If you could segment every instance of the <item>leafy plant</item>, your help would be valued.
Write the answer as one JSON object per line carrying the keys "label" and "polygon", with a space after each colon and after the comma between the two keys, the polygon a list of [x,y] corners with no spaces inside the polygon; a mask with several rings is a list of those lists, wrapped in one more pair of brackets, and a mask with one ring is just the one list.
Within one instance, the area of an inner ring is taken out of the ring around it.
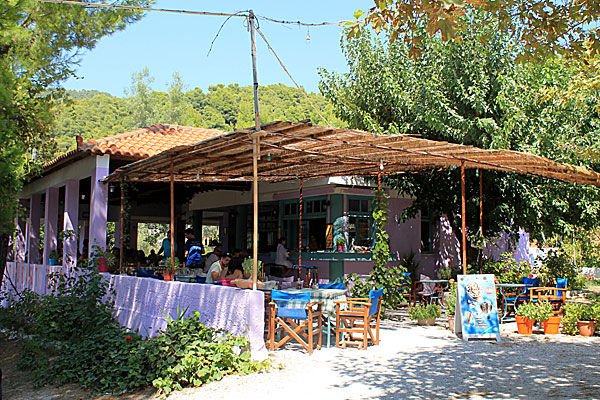
{"label": "leafy plant", "polygon": [[[511,253],[503,253],[498,261],[488,261],[483,264],[482,271],[485,274],[494,274],[499,283],[521,283],[523,278],[524,277],[532,277],[532,270],[530,264],[524,261],[517,262],[514,258]],[[477,269],[477,274],[478,272],[478,266]]]}
{"label": "leafy plant", "polygon": [[540,322],[546,321],[549,318],[553,315],[553,309],[551,304],[547,301],[542,301],[535,304],[535,316],[534,320]]}
{"label": "leafy plant", "polygon": [[457,284],[455,283],[451,283],[450,286],[450,294],[448,298],[446,300],[447,312],[449,316],[454,316],[455,314],[456,303],[457,297]]}
{"label": "leafy plant", "polygon": [[346,244],[346,240],[343,238],[340,238],[336,239],[336,245],[339,246],[344,246]]}
{"label": "leafy plant", "polygon": [[55,259],[56,261],[59,257],[59,256],[56,250],[52,250],[49,255],[50,260],[51,259]]}
{"label": "leafy plant", "polygon": [[[244,272],[244,276],[248,277],[252,277],[253,273],[253,258],[247,258],[242,262],[242,267]],[[262,277],[262,271],[263,265],[262,261],[258,260],[257,265],[257,272],[260,278],[261,275]]]}
{"label": "leafy plant", "polygon": [[416,305],[416,306],[409,308],[409,317],[414,320],[426,319],[437,318],[440,313],[440,307],[436,304],[426,304],[428,305],[421,304]]}
{"label": "leafy plant", "polygon": [[[172,258],[168,257],[166,258],[165,259],[165,269],[167,270],[171,270],[171,259]],[[174,271],[177,271],[180,267],[180,261],[178,257],[175,257],[174,260]]]}
{"label": "leafy plant", "polygon": [[540,267],[539,274],[543,286],[555,286],[557,278],[568,278],[569,287],[572,289],[582,289],[582,287],[577,287],[576,279],[577,275],[577,269],[571,258],[566,255],[562,250],[554,250],[550,252],[546,258],[542,259],[542,266]]}
{"label": "leafy plant", "polygon": [[517,307],[516,312],[515,314],[529,319],[533,321],[535,321],[537,317],[537,308],[535,304],[531,302],[523,302]]}
{"label": "leafy plant", "polygon": [[579,332],[577,325],[577,322],[580,318],[581,312],[581,308],[582,304],[572,303],[567,303],[564,307],[565,312],[562,321],[563,327],[562,332],[569,335],[577,335]]}
{"label": "leafy plant", "polygon": [[373,263],[373,268],[368,277],[364,280],[356,274],[349,274],[345,279],[345,286],[350,287],[350,291],[353,297],[367,297],[370,290],[383,288],[383,309],[388,307],[393,308],[397,307],[403,300],[403,292],[401,289],[405,280],[403,273],[407,270],[401,265],[392,265],[388,266],[391,260],[389,250],[389,236],[385,230],[387,223],[388,196],[381,190],[374,190],[375,194],[373,210],[373,214],[376,230],[375,234],[376,238],[375,244],[372,255]]}

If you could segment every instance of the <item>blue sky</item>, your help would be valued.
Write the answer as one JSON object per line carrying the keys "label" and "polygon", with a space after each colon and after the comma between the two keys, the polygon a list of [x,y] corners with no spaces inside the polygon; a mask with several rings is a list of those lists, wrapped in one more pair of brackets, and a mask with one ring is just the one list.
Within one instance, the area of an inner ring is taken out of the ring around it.
{"label": "blue sky", "polygon": [[[123,31],[102,39],[93,50],[82,55],[76,78],[66,81],[63,86],[68,89],[94,89],[108,92],[116,96],[124,96],[124,88],[130,87],[132,74],[147,66],[154,79],[153,88],[165,92],[173,74],[176,70],[181,74],[188,90],[198,87],[205,90],[211,85],[236,83],[243,86],[252,85],[252,75],[250,51],[250,36],[244,25],[243,18],[233,18],[229,20],[214,43],[211,54],[207,57],[210,44],[226,17],[199,16],[149,12],[142,20],[129,26]],[[310,27],[310,43],[306,42],[307,27],[289,26],[260,20],[260,28],[297,82],[311,92],[318,91],[318,67],[343,72],[347,71],[346,61],[340,48],[341,26]],[[299,1],[248,1],[206,2],[187,0],[158,0],[153,7],[162,8],[233,13],[242,10],[253,9],[256,14],[278,19],[308,22],[351,20],[358,9],[366,10],[374,4],[370,0],[326,1],[307,0]],[[260,38],[257,34],[258,76],[260,85],[282,83],[289,86],[294,86]]]}

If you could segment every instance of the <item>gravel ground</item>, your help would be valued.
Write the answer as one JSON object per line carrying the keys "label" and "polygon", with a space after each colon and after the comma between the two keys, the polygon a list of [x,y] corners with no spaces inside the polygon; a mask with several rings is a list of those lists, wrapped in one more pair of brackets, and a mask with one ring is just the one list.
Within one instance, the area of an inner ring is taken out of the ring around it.
{"label": "gravel ground", "polygon": [[173,400],[194,399],[250,399],[269,398],[300,399],[491,399],[600,399],[600,362],[599,358],[600,337],[587,338],[537,334],[529,336],[517,336],[515,323],[503,325],[502,341],[474,341],[464,342],[442,327],[443,321],[435,327],[418,327],[401,315],[397,315],[383,322],[380,345],[369,347],[367,351],[352,349],[323,348],[309,355],[292,346],[269,354],[271,359],[282,366],[267,373],[242,377],[232,376],[197,389],[187,389],[168,397]]}

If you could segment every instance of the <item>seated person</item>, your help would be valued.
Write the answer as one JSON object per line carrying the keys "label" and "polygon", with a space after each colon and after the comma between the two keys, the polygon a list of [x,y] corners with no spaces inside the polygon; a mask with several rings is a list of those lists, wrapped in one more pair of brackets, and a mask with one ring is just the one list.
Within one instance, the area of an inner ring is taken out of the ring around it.
{"label": "seated person", "polygon": [[231,255],[228,253],[222,253],[220,259],[212,264],[209,269],[207,273],[206,279],[206,283],[213,283],[217,282],[224,277],[227,272],[231,259]]}
{"label": "seated person", "polygon": [[243,279],[244,277],[244,273],[243,269],[242,264],[238,262],[236,263],[233,262],[234,258],[232,258],[232,261],[229,266],[225,278],[228,279]]}
{"label": "seated person", "polygon": [[293,271],[293,266],[292,262],[288,258],[289,254],[294,252],[297,250],[288,251],[286,247],[287,241],[285,237],[280,239],[277,247],[276,254],[275,264],[283,268],[283,276],[289,276]]}
{"label": "seated person", "polygon": [[316,236],[312,235],[310,237],[309,247],[308,245],[310,251],[316,251],[321,249],[321,247],[317,240]]}
{"label": "seated person", "polygon": [[213,252],[208,255],[204,264],[204,269],[205,271],[211,267],[216,261],[218,261],[222,253],[222,246],[218,243],[214,248]]}

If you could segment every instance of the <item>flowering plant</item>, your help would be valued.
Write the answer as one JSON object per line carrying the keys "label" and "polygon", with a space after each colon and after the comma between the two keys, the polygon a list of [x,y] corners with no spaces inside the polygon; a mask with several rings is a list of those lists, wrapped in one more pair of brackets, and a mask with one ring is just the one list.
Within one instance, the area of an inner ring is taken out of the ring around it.
{"label": "flowering plant", "polygon": [[503,253],[498,261],[485,263],[483,267],[483,273],[494,274],[498,280],[499,283],[521,283],[523,277],[533,277],[533,272],[529,263],[521,260],[519,261],[515,260],[511,253]]}

